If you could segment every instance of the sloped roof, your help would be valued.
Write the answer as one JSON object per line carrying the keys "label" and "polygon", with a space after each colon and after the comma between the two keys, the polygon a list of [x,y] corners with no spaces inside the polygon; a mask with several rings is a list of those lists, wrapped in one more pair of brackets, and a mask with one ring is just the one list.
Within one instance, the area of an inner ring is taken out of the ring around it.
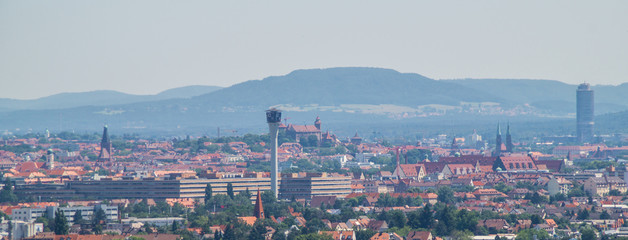
{"label": "sloped roof", "polygon": [[537,160],[536,163],[537,165],[541,164],[546,166],[546,169],[548,169],[554,172],[559,172],[560,170],[563,166],[564,162],[560,160]]}
{"label": "sloped roof", "polygon": [[407,240],[429,240],[431,236],[431,232],[427,231],[410,231],[406,237]]}
{"label": "sloped roof", "polygon": [[439,158],[439,162],[453,163],[460,163],[473,164],[475,165],[479,161],[480,165],[487,166],[492,166],[494,162],[496,159],[496,157],[488,157],[481,155],[463,155],[459,157],[441,157]]}
{"label": "sloped roof", "polygon": [[44,163],[42,162],[38,162],[26,161],[28,162],[24,162],[17,166],[16,169],[17,170],[20,172],[29,172],[36,171],[44,165]]}
{"label": "sloped roof", "polygon": [[448,163],[442,162],[424,162],[422,164],[427,175],[428,174],[429,174],[437,172],[442,172],[442,171],[447,164]]}
{"label": "sloped roof", "polygon": [[313,125],[291,125],[293,124],[289,125],[287,130],[299,133],[311,133],[320,132],[320,130]]}
{"label": "sloped roof", "polygon": [[532,158],[526,155],[511,155],[509,156],[502,156],[498,157],[498,161],[501,161],[507,171],[516,170],[536,170],[537,168]]}
{"label": "sloped roof", "polygon": [[417,164],[399,164],[399,169],[400,167],[406,177],[418,177],[418,172],[416,168],[421,166]]}
{"label": "sloped roof", "polygon": [[243,217],[238,217],[238,219],[242,221],[246,224],[252,226],[254,225],[257,219],[256,217],[252,216],[247,216]]}
{"label": "sloped roof", "polygon": [[320,207],[322,203],[324,203],[329,206],[334,204],[336,200],[336,196],[313,196],[310,205],[313,207]]}

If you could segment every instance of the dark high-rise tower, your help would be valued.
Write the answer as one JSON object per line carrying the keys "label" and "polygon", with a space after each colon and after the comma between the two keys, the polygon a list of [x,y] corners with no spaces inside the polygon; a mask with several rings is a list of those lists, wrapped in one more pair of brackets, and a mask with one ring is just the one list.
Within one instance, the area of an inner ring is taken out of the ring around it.
{"label": "dark high-rise tower", "polygon": [[580,142],[589,142],[593,139],[594,121],[594,92],[590,89],[590,85],[587,83],[583,83],[578,86],[577,93],[577,140]]}
{"label": "dark high-rise tower", "polygon": [[101,144],[101,150],[98,159],[98,161],[107,161],[111,160],[112,148],[112,144],[109,138],[108,133],[108,128],[106,124],[104,127],[102,139]]}
{"label": "dark high-rise tower", "polygon": [[512,139],[510,132],[510,126],[508,122],[507,127],[506,142],[506,146],[507,152],[511,153],[513,152],[513,148]]}
{"label": "dark high-rise tower", "polygon": [[496,145],[494,153],[494,156],[500,156],[501,154],[502,139],[501,134],[500,124],[498,123],[497,127],[496,140]]}

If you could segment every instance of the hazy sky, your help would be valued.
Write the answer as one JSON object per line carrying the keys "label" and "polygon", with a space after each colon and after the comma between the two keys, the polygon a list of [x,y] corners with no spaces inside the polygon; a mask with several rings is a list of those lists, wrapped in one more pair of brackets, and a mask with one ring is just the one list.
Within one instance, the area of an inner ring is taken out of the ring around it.
{"label": "hazy sky", "polygon": [[210,85],[227,86],[248,80],[259,79],[272,75],[284,75],[296,69],[359,66],[391,68],[403,72],[415,72],[435,79],[458,78],[518,78],[551,79],[571,83],[616,84],[628,82],[628,0],[608,1],[498,1],[443,0],[427,1],[336,1],[195,1],[123,0],[85,1],[0,1],[0,98],[35,98],[62,92],[74,92],[107,89],[136,94],[153,94],[171,88],[190,85]]}

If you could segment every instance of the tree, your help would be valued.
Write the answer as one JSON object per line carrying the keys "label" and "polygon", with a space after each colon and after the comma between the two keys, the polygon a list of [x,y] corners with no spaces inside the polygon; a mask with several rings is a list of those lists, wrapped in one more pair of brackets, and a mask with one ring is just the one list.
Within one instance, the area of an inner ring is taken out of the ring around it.
{"label": "tree", "polygon": [[93,220],[93,224],[96,225],[100,225],[105,222],[106,222],[106,215],[103,209],[101,208],[100,208],[94,213]]}
{"label": "tree", "polygon": [[538,224],[544,223],[543,218],[536,214],[533,214],[531,217],[531,223],[535,225]]}
{"label": "tree", "polygon": [[150,224],[148,223],[144,225],[144,232],[145,232],[149,234],[153,233],[153,230]]}
{"label": "tree", "polygon": [[264,234],[265,235],[267,231],[266,227],[263,222],[262,220],[258,219],[255,223],[253,227],[253,228],[249,234],[248,239],[251,240],[264,240],[265,238]]}
{"label": "tree", "polygon": [[205,191],[205,202],[208,202],[211,198],[213,194],[211,184],[208,183],[206,186]]}
{"label": "tree", "polygon": [[444,186],[446,187],[440,187],[438,190],[438,201],[448,204],[454,202],[454,192],[450,187]]}
{"label": "tree", "polygon": [[499,183],[493,186],[494,189],[501,192],[506,194],[512,190],[513,188],[509,186],[508,186],[502,182]]}
{"label": "tree", "polygon": [[221,151],[224,153],[233,154],[237,153],[228,145],[230,144],[226,143],[222,146]]}
{"label": "tree", "polygon": [[69,228],[67,219],[64,214],[60,209],[57,209],[54,220],[54,231],[56,235],[67,235],[69,231]]}
{"label": "tree", "polygon": [[145,238],[136,236],[132,236],[128,237],[128,240],[145,240]]}
{"label": "tree", "polygon": [[8,233],[8,239],[11,240],[13,239],[12,235],[13,229],[13,224],[12,220],[9,220],[8,223],[7,231]]}
{"label": "tree", "polygon": [[419,221],[420,223],[419,227],[427,229],[431,227],[434,221],[430,203],[427,203],[423,208],[421,211],[420,215],[420,219]]}
{"label": "tree", "polygon": [[232,200],[234,197],[234,195],[232,183],[228,183],[227,186],[227,194]]}
{"label": "tree", "polygon": [[610,219],[611,217],[609,213],[605,210],[600,214],[600,219]]}
{"label": "tree", "polygon": [[304,147],[310,147],[309,142],[308,142],[306,137],[305,136],[301,136],[299,139],[299,144],[300,144]]}
{"label": "tree", "polygon": [[0,192],[0,202],[17,202],[18,200],[17,196],[13,193],[13,189],[11,180],[9,179],[11,178],[6,178],[5,181],[4,186]]}
{"label": "tree", "polygon": [[598,238],[594,229],[590,227],[582,227],[581,229],[580,227],[581,239],[584,240],[594,240]]}
{"label": "tree", "polygon": [[586,209],[579,211],[578,214],[577,219],[582,220],[588,219],[589,217],[589,211]]}
{"label": "tree", "polygon": [[407,219],[406,218],[405,214],[400,210],[393,210],[388,212],[388,217],[389,215],[388,222],[388,226],[392,228],[393,227],[401,228],[405,227]]}
{"label": "tree", "polygon": [[306,225],[304,231],[305,229],[307,233],[316,233],[319,231],[327,230],[327,227],[325,223],[319,218],[315,218],[306,222]]}
{"label": "tree", "polygon": [[431,157],[432,152],[430,150],[420,149],[411,149],[413,150],[408,150],[405,155],[407,158],[409,164],[414,164],[418,162],[424,161],[426,159],[430,159]]}
{"label": "tree", "polygon": [[472,240],[473,238],[473,233],[467,230],[468,231],[455,231],[450,234],[451,239],[454,240]]}
{"label": "tree", "polygon": [[436,216],[439,220],[435,230],[436,230],[437,235],[443,236],[448,235],[456,228],[457,224],[457,218],[455,212],[456,211],[454,206],[450,206],[446,205],[445,206],[441,208],[437,211]]}
{"label": "tree", "polygon": [[538,192],[535,192],[531,197],[530,199],[533,204],[538,204],[543,203],[548,201],[546,197],[541,196]]}
{"label": "tree", "polygon": [[83,219],[82,212],[81,210],[77,210],[74,215],[73,218],[74,225],[75,224],[79,224],[81,223]]}
{"label": "tree", "polygon": [[222,239],[222,235],[220,231],[218,230],[217,229],[214,233],[214,238],[212,239],[216,240],[220,240]]}
{"label": "tree", "polygon": [[550,238],[549,234],[544,230],[531,228],[532,229],[527,229],[520,231],[517,235],[515,239],[518,240],[549,240]]}
{"label": "tree", "polygon": [[465,209],[463,209],[458,211],[456,220],[457,224],[457,230],[462,231],[466,231],[475,232],[477,227],[478,222],[476,212],[470,212]]}
{"label": "tree", "polygon": [[170,230],[174,233],[176,233],[179,227],[178,224],[179,223],[175,220],[175,222],[174,220],[171,227],[172,229]]}
{"label": "tree", "polygon": [[554,197],[554,200],[557,201],[565,201],[567,200],[567,196],[565,194],[561,193],[557,193]]}
{"label": "tree", "polygon": [[328,234],[310,233],[308,234],[300,235],[293,239],[298,240],[333,240],[332,236],[331,236]]}
{"label": "tree", "polygon": [[250,191],[248,187],[247,187],[244,193],[244,195],[245,197],[250,199],[251,197],[252,196]]}
{"label": "tree", "polygon": [[102,234],[103,229],[101,225],[96,225],[92,228],[92,232],[95,234]]}
{"label": "tree", "polygon": [[314,147],[318,146],[319,142],[319,140],[317,136],[315,135],[309,135],[307,139],[309,146]]}
{"label": "tree", "polygon": [[368,240],[377,233],[377,232],[370,229],[365,229],[367,230],[361,230],[355,231],[356,236],[356,240]]}
{"label": "tree", "polygon": [[225,229],[224,233],[222,237],[222,239],[227,240],[236,240],[236,238],[234,230],[233,230],[231,225],[227,225]]}
{"label": "tree", "polygon": [[407,225],[412,228],[415,229],[421,228],[421,224],[420,219],[421,210],[418,210],[414,211],[407,213],[407,218],[408,220]]}
{"label": "tree", "polygon": [[568,196],[569,198],[574,197],[581,197],[586,195],[584,191],[583,185],[581,184],[574,183],[574,187],[568,192]]}

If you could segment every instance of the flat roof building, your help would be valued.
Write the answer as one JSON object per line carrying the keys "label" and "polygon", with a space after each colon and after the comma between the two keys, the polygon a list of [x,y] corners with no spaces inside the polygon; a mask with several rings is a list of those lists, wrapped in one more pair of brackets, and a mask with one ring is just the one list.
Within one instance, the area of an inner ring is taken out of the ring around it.
{"label": "flat roof building", "polygon": [[279,195],[279,199],[303,199],[310,200],[315,196],[335,196],[338,198],[343,198],[351,193],[351,177],[333,174],[321,173],[294,173],[290,174],[282,174]]}

